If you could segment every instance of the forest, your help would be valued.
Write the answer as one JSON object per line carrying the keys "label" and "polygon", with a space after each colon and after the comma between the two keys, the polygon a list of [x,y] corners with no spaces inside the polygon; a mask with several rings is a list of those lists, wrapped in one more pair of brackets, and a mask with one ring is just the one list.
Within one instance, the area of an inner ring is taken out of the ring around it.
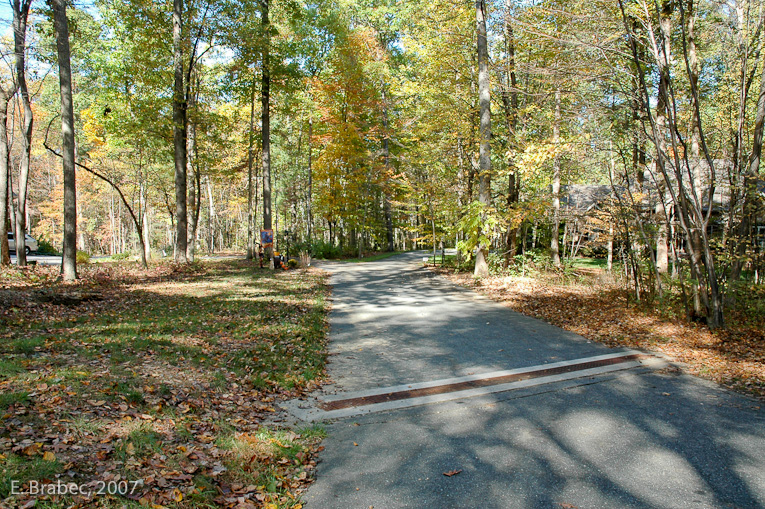
{"label": "forest", "polygon": [[[274,229],[277,249],[321,257],[363,256],[370,252],[458,247],[460,261],[481,278],[534,260],[556,269],[581,256],[596,257],[623,276],[635,300],[659,300],[668,292],[680,295],[688,318],[723,328],[727,309],[762,282],[765,218],[760,164],[765,116],[765,10],[761,2],[745,0],[662,0],[490,2],[361,0],[91,0],[87,2],[12,0],[0,9],[3,31],[0,81],[0,221],[21,240],[29,232],[50,252],[64,252],[63,279],[75,279],[77,256],[137,257],[143,265],[163,256],[184,264],[202,253],[246,251],[249,259],[257,252],[261,230]],[[3,265],[11,263],[6,236],[0,239]],[[20,248],[17,265],[27,264]]]}

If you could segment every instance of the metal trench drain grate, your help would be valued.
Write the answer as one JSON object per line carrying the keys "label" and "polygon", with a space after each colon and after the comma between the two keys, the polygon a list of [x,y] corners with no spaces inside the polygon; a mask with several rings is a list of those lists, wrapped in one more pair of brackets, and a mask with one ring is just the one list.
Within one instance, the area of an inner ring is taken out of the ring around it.
{"label": "metal trench drain grate", "polygon": [[591,360],[582,359],[582,362],[572,362],[546,368],[542,366],[526,371],[508,374],[448,383],[426,387],[399,390],[383,393],[322,402],[317,405],[319,409],[326,411],[332,411],[377,404],[457,392],[471,389],[475,389],[539,378],[570,373],[626,363],[653,358],[649,355],[638,353]]}

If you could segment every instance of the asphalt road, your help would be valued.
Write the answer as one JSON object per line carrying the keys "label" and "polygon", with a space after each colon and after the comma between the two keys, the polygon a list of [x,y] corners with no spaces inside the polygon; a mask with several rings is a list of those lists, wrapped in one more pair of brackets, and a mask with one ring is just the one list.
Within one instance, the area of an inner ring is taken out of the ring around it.
{"label": "asphalt road", "polygon": [[[40,255],[32,254],[27,257],[27,262],[35,262],[39,265],[61,265],[62,261],[61,256]],[[15,253],[10,255],[11,261],[12,264],[16,264],[16,257]]]}
{"label": "asphalt road", "polygon": [[[315,481],[303,499],[309,508],[686,508],[765,508],[765,416],[759,402],[671,369],[642,366],[471,397],[332,420],[326,423],[327,434]],[[615,352],[601,345],[514,312],[419,268],[422,254],[406,254],[378,262],[359,264],[324,264],[332,272],[333,298],[330,374],[335,382],[316,397],[334,398],[360,391],[575,360]]]}

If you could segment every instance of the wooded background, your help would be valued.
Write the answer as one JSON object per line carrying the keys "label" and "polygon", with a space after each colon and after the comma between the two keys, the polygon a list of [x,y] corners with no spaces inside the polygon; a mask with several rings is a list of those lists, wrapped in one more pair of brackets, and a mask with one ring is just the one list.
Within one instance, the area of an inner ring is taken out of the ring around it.
{"label": "wooded background", "polygon": [[[662,0],[494,2],[360,0],[307,2],[298,0],[98,0],[87,2],[13,0],[0,11],[5,29],[0,50],[0,221],[18,234],[27,231],[58,250],[64,245],[65,181],[61,157],[73,149],[76,165],[76,248],[91,254],[173,256],[180,262],[192,260],[199,251],[246,250],[251,257],[261,228],[275,229],[278,249],[321,256],[362,255],[367,252],[457,245],[463,261],[477,257],[476,275],[542,257],[554,268],[579,255],[605,257],[608,269],[622,271],[637,299],[653,299],[673,290],[682,295],[689,315],[723,327],[725,309],[747,286],[761,283],[765,226],[760,161],[765,110],[764,9],[761,1]],[[62,99],[66,97],[64,50],[71,53],[74,147],[62,140]],[[9,262],[7,241],[2,237],[3,264]]]}

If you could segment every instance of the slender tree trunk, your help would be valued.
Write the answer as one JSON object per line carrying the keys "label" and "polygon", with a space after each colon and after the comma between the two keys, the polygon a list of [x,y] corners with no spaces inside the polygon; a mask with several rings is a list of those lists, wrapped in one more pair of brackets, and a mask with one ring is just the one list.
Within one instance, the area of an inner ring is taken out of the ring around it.
{"label": "slender tree trunk", "polygon": [[[491,167],[490,152],[491,130],[491,114],[490,107],[491,103],[488,61],[489,61],[486,22],[486,4],[484,0],[477,0],[475,3],[478,38],[477,45],[479,76],[480,137],[479,160],[480,169],[479,178],[479,201],[487,209],[491,204]],[[489,275],[487,257],[490,246],[480,242],[478,247],[474,272],[475,277],[486,277]],[[484,216],[482,222],[486,221]]]}
{"label": "slender tree trunk", "polygon": [[10,265],[10,257],[7,233],[7,225],[9,221],[8,211],[9,199],[9,183],[10,161],[8,131],[8,108],[10,100],[15,93],[15,87],[6,91],[0,84],[0,234],[0,265],[6,266]]}
{"label": "slender tree trunk", "polygon": [[312,250],[312,228],[313,224],[312,205],[312,193],[313,189],[312,168],[312,146],[313,124],[313,118],[309,116],[308,147],[308,188],[307,211],[307,218],[308,224],[307,231],[307,235],[309,246],[309,250]]}
{"label": "slender tree trunk", "polygon": [[[659,135],[657,150],[662,153],[666,153],[666,144],[663,137],[666,130],[669,100],[671,49],[671,25],[672,7],[669,1],[665,0],[662,4],[660,16],[660,29],[662,36],[661,42],[664,50],[659,52],[659,84],[656,113],[656,124]],[[659,202],[655,205],[654,218],[657,227],[656,246],[656,271],[657,285],[660,284],[660,274],[668,271],[668,255],[666,221],[666,191],[665,182],[661,179],[657,179]],[[656,157],[663,157],[661,154]]]}
{"label": "slender tree trunk", "polygon": [[142,243],[142,248],[144,252],[142,263],[144,268],[148,268],[148,262],[151,258],[151,209],[146,201],[144,211],[144,219],[142,223],[143,228]]}
{"label": "slender tree trunk", "polygon": [[255,243],[254,230],[253,203],[253,161],[254,139],[255,96],[255,77],[253,72],[253,79],[251,88],[250,107],[250,113],[248,143],[247,165],[248,171],[248,234],[246,256],[246,260],[252,260],[254,256],[254,247]]}
{"label": "slender tree trunk", "polygon": [[[687,25],[688,53],[690,73],[690,86],[691,90],[698,89],[699,75],[699,66],[696,43],[695,18],[695,11],[694,0],[687,0],[687,11],[686,9]],[[691,158],[694,163],[698,165],[700,158],[700,135],[698,118],[692,114],[691,117],[691,132],[690,136],[691,144]],[[690,93],[692,102],[691,111],[695,110],[696,106],[696,94]]]}
{"label": "slender tree trunk", "polygon": [[27,23],[31,0],[13,0],[13,19],[16,78],[23,108],[21,117],[22,125],[21,139],[22,143],[22,152],[18,184],[18,205],[16,209],[16,227],[15,234],[17,266],[26,266],[25,238],[26,226],[28,184],[31,154],[33,127],[33,115],[26,77],[26,41]]}
{"label": "slender tree trunk", "polygon": [[760,84],[755,117],[755,127],[753,136],[751,152],[748,161],[748,166],[744,174],[743,191],[743,200],[741,218],[735,232],[734,255],[731,271],[730,281],[735,282],[739,280],[744,267],[746,258],[747,242],[756,214],[757,190],[757,180],[760,173],[763,139],[765,131],[765,51],[761,63],[763,69]]}
{"label": "slender tree trunk", "polygon": [[[270,127],[270,34],[269,7],[269,0],[260,0],[262,29],[265,36],[265,40],[262,57],[262,76],[261,97],[262,113],[261,117],[262,149],[263,193],[263,229],[268,230],[272,229],[271,170]],[[271,260],[270,265],[273,269],[273,247],[267,247],[265,255]]]}
{"label": "slender tree trunk", "polygon": [[[198,183],[200,179],[199,171],[200,171],[199,161],[196,152],[196,141],[197,129],[196,120],[193,115],[187,115],[187,219],[188,238],[187,245],[187,261],[194,262],[195,258],[198,223],[199,187]],[[194,111],[197,99],[195,98],[199,87],[195,90],[191,90],[188,96],[188,107],[187,111]]]}
{"label": "slender tree trunk", "polygon": [[215,249],[215,233],[214,228],[216,224],[215,218],[216,214],[215,209],[212,188],[209,177],[207,177],[208,210],[208,223],[209,245],[209,250],[212,255]]}
{"label": "slender tree trunk", "polygon": [[[508,141],[507,145],[508,183],[507,205],[509,214],[519,201],[519,178],[516,171],[515,159],[513,153],[517,147],[516,133],[518,118],[518,97],[517,80],[515,68],[515,51],[514,32],[511,23],[510,11],[513,3],[509,0],[506,2],[505,27],[505,39],[507,59],[506,82],[503,92],[503,102],[508,133]],[[511,214],[506,234],[506,264],[510,263],[517,252],[517,239],[520,221]]]}
{"label": "slender tree trunk", "polygon": [[139,237],[139,254],[142,267],[148,268],[147,257],[146,232],[147,220],[146,186],[142,179],[142,171],[139,175],[140,182],[139,187],[139,212],[138,221],[135,225],[137,233]]}
{"label": "slender tree trunk", "polygon": [[187,263],[188,225],[187,198],[187,106],[184,82],[183,27],[183,19],[184,4],[183,0],[173,0],[173,34],[174,68],[173,120],[174,142],[175,190],[176,204],[176,239],[175,260],[179,263]]}
{"label": "slender tree trunk", "polygon": [[382,88],[383,112],[383,125],[384,129],[383,148],[383,153],[385,169],[385,187],[383,190],[383,207],[386,230],[387,251],[394,251],[394,237],[390,193],[390,178],[392,172],[390,162],[390,130],[386,89],[384,84]]}
{"label": "slender tree trunk", "polygon": [[553,222],[551,234],[551,253],[552,263],[558,268],[561,264],[559,245],[560,209],[560,194],[561,176],[560,157],[558,153],[558,146],[560,142],[561,100],[561,93],[559,87],[555,93],[555,109],[553,125],[553,133],[552,142],[554,146],[555,154],[553,161],[552,199],[553,209]]}
{"label": "slender tree trunk", "polygon": [[77,220],[76,193],[75,152],[74,120],[70,58],[69,32],[66,8],[66,0],[50,0],[53,11],[59,69],[60,92],[62,115],[62,141],[64,200],[64,229],[62,271],[64,281],[70,282],[77,279],[76,260]]}

